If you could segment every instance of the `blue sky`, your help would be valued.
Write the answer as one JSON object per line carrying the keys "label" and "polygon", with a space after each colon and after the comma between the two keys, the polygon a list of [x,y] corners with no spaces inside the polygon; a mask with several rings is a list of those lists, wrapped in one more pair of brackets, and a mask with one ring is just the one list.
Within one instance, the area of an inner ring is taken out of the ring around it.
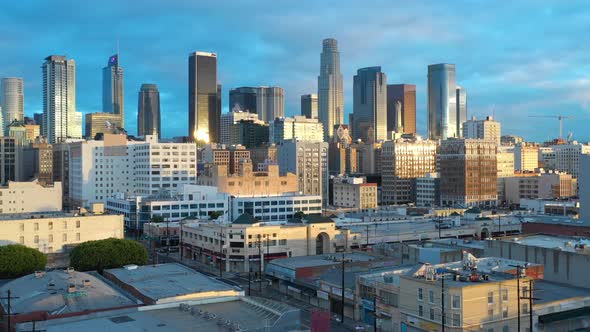
{"label": "blue sky", "polygon": [[574,139],[585,141],[590,139],[588,125],[590,118],[590,3],[583,1],[285,1],[247,0],[135,1],[105,0],[93,2],[68,0],[3,2],[0,12],[0,76],[19,76],[25,79],[25,113],[42,112],[41,67],[44,57],[51,54],[64,54],[77,61],[77,109],[84,113],[101,111],[101,70],[120,42],[121,64],[125,70],[125,106],[127,130],[136,133],[137,95],[141,83],[157,83],[161,94],[162,126],[165,137],[185,135],[187,128],[187,59],[190,52],[198,50],[218,53],[219,80],[223,87],[223,106],[227,112],[229,88],[250,85],[278,85],[285,89],[287,115],[299,114],[299,95],[316,91],[322,38],[333,37],[339,41],[345,90],[345,112],[352,112],[352,77],[358,68],[379,65],[388,76],[388,83],[409,83],[417,85],[418,131],[426,134],[426,98],[427,64],[444,62],[455,63],[457,67],[457,82],[468,91],[468,115],[483,116],[494,113],[503,126],[502,132],[522,135],[531,140],[547,140],[558,136],[558,120],[528,118],[534,114],[556,114],[573,115],[576,119],[564,121],[564,132],[573,132]]}

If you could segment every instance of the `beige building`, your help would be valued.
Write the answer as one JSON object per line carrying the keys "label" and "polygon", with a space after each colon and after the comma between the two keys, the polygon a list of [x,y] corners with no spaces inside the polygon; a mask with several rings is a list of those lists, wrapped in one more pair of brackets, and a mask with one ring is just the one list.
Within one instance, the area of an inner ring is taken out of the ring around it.
{"label": "beige building", "polygon": [[0,244],[20,244],[37,249],[44,253],[59,253],[64,251],[67,247],[88,241],[112,238],[124,238],[123,215],[96,214],[90,213],[76,213],[48,212],[46,213],[24,214],[9,214],[0,216]]}
{"label": "beige building", "polygon": [[469,120],[463,123],[463,137],[466,138],[479,139],[483,139],[495,141],[499,146],[501,142],[501,127],[500,123],[494,120],[492,116],[488,116],[484,119],[478,121],[475,116]]}
{"label": "beige building", "polygon": [[523,142],[516,145],[514,149],[514,169],[521,172],[528,171],[533,171],[539,167],[539,148],[538,146]]}
{"label": "beige building", "polygon": [[495,206],[497,202],[497,162],[496,157],[497,147],[496,142],[492,141],[476,139],[455,139],[451,138],[443,141],[440,148],[439,160],[440,174],[440,193],[443,206]]}
{"label": "beige building", "polygon": [[239,167],[234,174],[228,174],[226,165],[219,165],[209,164],[205,169],[202,175],[198,177],[197,182],[202,185],[218,187],[219,192],[229,194],[236,197],[245,196],[272,196],[281,195],[285,193],[294,193],[298,192],[299,185],[295,174],[291,173],[286,173],[283,177],[279,173],[279,165],[268,165],[268,171],[264,172],[254,172],[250,161],[244,161],[239,163]]}
{"label": "beige building", "polygon": [[5,186],[0,187],[0,214],[28,213],[45,212],[56,212],[62,210],[62,187],[61,182],[56,182],[51,185],[44,185],[35,180],[31,182],[10,182]]}
{"label": "beige building", "polygon": [[572,197],[576,195],[576,182],[572,175],[555,171],[544,171],[541,169],[535,172],[519,173],[515,174],[511,177],[507,177],[502,179],[504,183],[505,193],[505,199],[508,204],[519,204],[521,199],[562,199]]}
{"label": "beige building", "polygon": [[437,142],[430,140],[423,140],[418,137],[400,138],[393,141],[383,142],[381,156],[382,182],[382,202],[385,204],[399,204],[415,202],[415,182],[416,178],[424,177],[428,173],[432,173],[436,172],[437,155]]}
{"label": "beige building", "polygon": [[23,161],[22,170],[24,179],[37,179],[42,184],[53,184],[53,147],[42,137],[37,137],[33,143],[23,149],[22,154]]}
{"label": "beige building", "polygon": [[202,162],[207,164],[224,165],[228,166],[227,170],[229,175],[237,172],[237,167],[242,160],[251,160],[250,151],[241,145],[226,146],[221,144],[212,143],[206,145],[202,152]]}
{"label": "beige building", "polygon": [[90,139],[94,139],[98,133],[107,134],[115,134],[123,127],[121,115],[117,114],[106,113],[102,113],[91,113],[85,115],[85,136]]}
{"label": "beige building", "polygon": [[333,186],[332,190],[333,194],[333,205],[337,207],[359,209],[372,209],[377,208],[378,195],[376,183],[366,183],[366,178],[360,177],[337,177],[333,179]]}
{"label": "beige building", "polygon": [[277,149],[276,145],[264,145],[266,146],[257,147],[249,149],[250,153],[250,157],[252,161],[254,171],[261,171],[265,170],[268,164],[277,164]]}
{"label": "beige building", "polygon": [[324,135],[323,124],[319,122],[317,118],[307,118],[304,116],[295,116],[292,118],[276,118],[270,124],[269,135],[271,143],[277,144],[283,141],[292,140],[294,139],[306,141],[321,142],[324,140]]}
{"label": "beige building", "polygon": [[331,253],[334,247],[333,243],[336,236],[339,232],[331,219],[320,217],[307,217],[311,220],[304,220],[303,223],[269,224],[262,223],[247,214],[243,214],[231,224],[220,224],[205,222],[188,222],[182,225],[182,253],[184,257],[219,266],[219,260],[222,260],[222,267],[225,271],[240,272],[258,272],[263,271],[266,264],[272,259]]}

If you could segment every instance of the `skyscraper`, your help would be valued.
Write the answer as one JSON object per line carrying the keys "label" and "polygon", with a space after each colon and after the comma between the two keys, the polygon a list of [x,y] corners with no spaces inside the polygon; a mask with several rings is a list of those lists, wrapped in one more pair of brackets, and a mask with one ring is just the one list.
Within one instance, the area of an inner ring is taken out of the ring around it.
{"label": "skyscraper", "polygon": [[221,108],[221,104],[220,87],[217,82],[217,55],[214,53],[202,52],[194,52],[189,55],[189,94],[189,137],[196,141],[203,142],[219,142]]}
{"label": "skyscraper", "polygon": [[457,85],[456,92],[456,97],[457,131],[458,137],[463,137],[463,126],[467,119],[467,94],[466,90],[458,86]]}
{"label": "skyscraper", "polygon": [[123,68],[119,64],[119,54],[110,56],[107,66],[103,68],[103,98],[102,100],[104,113],[110,113],[120,115],[121,119],[120,122],[122,127],[124,127],[124,91]]}
{"label": "skyscraper", "polygon": [[160,95],[156,84],[142,84],[139,94],[138,103],[138,136],[153,135],[161,136]]}
{"label": "skyscraper", "polygon": [[242,111],[246,111],[250,113],[257,113],[257,87],[238,87],[230,90],[229,95],[229,106],[230,110]]}
{"label": "skyscraper", "polygon": [[309,94],[305,95],[301,95],[301,115],[311,119],[316,118],[317,120],[318,116],[318,98],[317,94]]}
{"label": "skyscraper", "polygon": [[43,75],[43,134],[51,144],[63,142],[68,138],[82,138],[82,114],[76,111],[76,68],[74,59],[68,59],[64,56],[53,55],[47,57],[42,67]]}
{"label": "skyscraper", "polygon": [[2,111],[2,116],[4,124],[3,128],[5,135],[8,131],[7,126],[14,120],[21,121],[22,123],[24,116],[24,91],[22,78],[12,77],[4,78],[0,81],[0,108]]}
{"label": "skyscraper", "polygon": [[445,139],[453,137],[458,137],[461,135],[457,131],[459,127],[458,122],[456,103],[456,73],[454,64],[435,64],[428,66],[428,135],[430,139]]}
{"label": "skyscraper", "polygon": [[354,123],[352,123],[354,139],[360,139],[366,142],[374,142],[387,139],[387,77],[381,70],[380,66],[359,69],[354,77],[353,84],[353,114]]}
{"label": "skyscraper", "polygon": [[336,125],[344,123],[343,79],[340,69],[340,54],[338,50],[338,44],[336,40],[331,38],[323,40],[323,47],[320,62],[320,74],[318,77],[318,106],[319,118],[324,127],[324,137],[327,140],[333,136],[334,125]]}
{"label": "skyscraper", "polygon": [[284,117],[284,92],[283,88],[279,87],[259,87],[257,90],[257,110],[258,118],[266,122],[271,122],[277,118]]}
{"label": "skyscraper", "polygon": [[[399,127],[403,133],[416,133],[416,86],[411,84],[391,84],[387,86],[387,132],[394,131]],[[401,123],[397,123],[397,114],[398,108],[401,113]]]}

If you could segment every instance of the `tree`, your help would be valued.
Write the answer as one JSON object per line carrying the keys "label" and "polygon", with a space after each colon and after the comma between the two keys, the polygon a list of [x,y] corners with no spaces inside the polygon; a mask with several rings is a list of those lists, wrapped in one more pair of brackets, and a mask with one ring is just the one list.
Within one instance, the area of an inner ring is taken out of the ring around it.
{"label": "tree", "polygon": [[213,211],[209,212],[209,217],[211,220],[215,220],[219,218],[219,217],[223,215],[223,212],[219,211]]}
{"label": "tree", "polygon": [[305,213],[301,211],[297,211],[293,216],[294,219],[301,220],[305,217]]}
{"label": "tree", "polygon": [[158,223],[163,222],[165,221],[163,217],[159,215],[154,215],[153,217],[152,215],[151,222]]}
{"label": "tree", "polygon": [[70,254],[70,265],[79,271],[86,271],[95,270],[101,273],[104,269],[117,268],[130,264],[145,265],[148,261],[148,254],[146,249],[138,242],[132,240],[111,238],[109,239],[84,242],[74,248]]}
{"label": "tree", "polygon": [[47,262],[47,257],[38,250],[21,245],[15,245],[0,246],[0,279],[17,278],[34,272],[38,270],[44,270]]}

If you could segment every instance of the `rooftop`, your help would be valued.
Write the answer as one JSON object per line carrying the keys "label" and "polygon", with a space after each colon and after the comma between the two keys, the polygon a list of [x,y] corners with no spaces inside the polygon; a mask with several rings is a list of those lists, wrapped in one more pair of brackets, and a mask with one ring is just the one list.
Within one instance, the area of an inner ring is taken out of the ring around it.
{"label": "rooftop", "polygon": [[[292,257],[272,260],[269,264],[291,269],[294,269],[308,267],[327,266],[341,263],[342,253],[336,253],[334,254],[330,254],[307,256]],[[366,262],[376,260],[375,256],[359,252],[344,253],[344,258],[346,261],[359,262]]]}
{"label": "rooftop", "polygon": [[483,250],[485,246],[485,241],[464,239],[443,238],[445,239],[436,239],[427,241],[427,243],[437,244],[441,245],[450,246],[456,246],[457,249],[462,248],[468,248],[479,249]]}
{"label": "rooftop", "polygon": [[516,243],[527,246],[551,249],[557,249],[564,251],[581,254],[590,254],[590,239],[566,236],[559,236],[540,234],[536,234],[532,235],[528,235],[515,237],[502,238],[500,241]]}
{"label": "rooftop", "polygon": [[175,263],[168,263],[166,264],[138,266],[133,265],[121,268],[106,270],[104,274],[114,276],[119,282],[130,287],[142,295],[147,297],[155,302],[177,297],[182,296],[185,298],[190,295],[197,297],[208,296],[238,296],[242,293],[240,289],[215,279],[202,274],[183,265]]}
{"label": "rooftop", "polygon": [[[27,275],[4,284],[0,291],[4,296],[9,289],[16,298],[11,301],[12,311],[22,314],[40,311],[47,312],[51,315],[81,312],[88,310],[115,308],[137,304],[136,300],[132,299],[103,281],[101,277],[88,273],[73,271],[56,270],[47,272],[43,272],[37,276],[33,274]],[[0,300],[3,307],[7,305],[6,300]]]}
{"label": "rooftop", "polygon": [[535,300],[535,304],[542,304],[557,301],[570,299],[578,297],[590,297],[590,289],[587,288],[577,287],[565,284],[543,280],[535,280],[534,285],[535,297],[538,291],[539,299]]}
{"label": "rooftop", "polygon": [[18,213],[14,213],[0,214],[0,220],[13,220],[36,219],[60,218],[75,217],[79,217],[101,215],[108,215],[108,212],[95,214],[89,211],[84,213],[74,212],[51,211],[49,212],[40,212]]}

